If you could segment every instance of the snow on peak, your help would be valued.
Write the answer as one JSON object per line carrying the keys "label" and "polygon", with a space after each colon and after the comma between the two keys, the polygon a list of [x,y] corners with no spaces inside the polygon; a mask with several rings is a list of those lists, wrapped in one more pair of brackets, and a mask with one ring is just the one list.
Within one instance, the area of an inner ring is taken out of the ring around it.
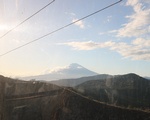
{"label": "snow on peak", "polygon": [[82,66],[76,63],[73,63],[68,66],[62,67],[57,67],[53,69],[51,69],[46,71],[45,74],[40,75],[36,76],[30,76],[23,79],[27,79],[25,80],[29,79],[28,80],[32,79],[41,80],[49,80],[47,81],[54,80],[64,79],[73,78],[77,78],[81,77],[90,76],[96,75],[98,74],[94,72],[90,70],[89,70]]}
{"label": "snow on peak", "polygon": [[52,69],[49,69],[44,72],[44,74],[55,73],[60,73],[65,70],[71,70],[76,69],[80,69],[85,68],[80,65],[76,63],[73,63],[68,66],[60,67],[56,67]]}
{"label": "snow on peak", "polygon": [[69,65],[69,68],[78,69],[84,68],[82,66],[76,63],[73,63]]}

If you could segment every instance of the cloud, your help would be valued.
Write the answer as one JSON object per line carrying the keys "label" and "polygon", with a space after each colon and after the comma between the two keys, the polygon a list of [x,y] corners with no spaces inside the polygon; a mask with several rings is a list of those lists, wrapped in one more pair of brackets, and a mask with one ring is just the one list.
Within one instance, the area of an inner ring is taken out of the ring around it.
{"label": "cloud", "polygon": [[[124,24],[123,24],[121,28],[107,32],[111,34],[116,34],[117,37],[128,37],[133,39],[129,42],[116,42],[112,41],[102,42],[98,42],[98,43],[93,41],[79,42],[70,42],[64,43],[61,45],[66,45],[71,47],[75,50],[90,50],[101,49],[105,48],[118,53],[123,57],[125,58],[129,58],[133,60],[149,60],[150,62],[150,34],[149,36],[150,30],[150,10],[148,6],[145,5],[150,5],[150,1],[146,0],[147,1],[142,1],[143,3],[140,2],[140,0],[129,0],[126,2],[126,6],[131,7],[132,7],[133,11],[133,13],[124,17],[129,21]],[[99,33],[101,35],[105,33]]]}
{"label": "cloud", "polygon": [[110,22],[112,18],[112,16],[107,16],[107,22]]}
{"label": "cloud", "polygon": [[73,42],[63,43],[63,45],[67,45],[73,47],[74,50],[93,50],[99,48],[104,48],[111,45],[112,44],[114,43],[112,42],[98,43],[92,41],[89,41],[85,42]]}
{"label": "cloud", "polygon": [[44,74],[57,73],[61,74],[61,71],[65,69],[66,69],[70,68],[67,66],[63,66],[65,67],[57,67],[50,69],[48,69],[42,73]]}
{"label": "cloud", "polygon": [[[142,8],[145,7],[141,2],[140,4],[140,0],[128,0],[126,4],[126,6],[129,6],[133,8],[134,13],[132,15],[126,16],[126,19],[128,19],[128,22],[122,25],[123,27],[117,30],[116,31],[118,37],[140,37],[144,35],[149,33],[150,31],[150,9],[148,8]],[[149,3],[150,5],[150,2]]]}
{"label": "cloud", "polygon": [[50,69],[47,69],[47,70],[43,72],[43,74],[56,73],[62,74],[62,70],[63,71],[70,69],[82,69],[82,66],[76,66],[74,67],[70,65],[69,66],[65,66],[61,67],[61,66]]}
{"label": "cloud", "polygon": [[142,45],[141,47],[141,44],[137,43],[139,44],[129,44],[122,42],[118,43],[115,43],[114,46],[109,47],[111,48],[109,49],[117,52],[125,58],[131,58],[133,60],[150,60],[150,46],[145,47]]}
{"label": "cloud", "polygon": [[[133,39],[128,43],[126,42],[113,42],[109,41],[110,44],[107,46],[106,43],[94,43],[97,44],[103,44],[103,47],[113,51],[117,52],[125,58],[129,58],[133,60],[150,60],[150,21],[150,10],[148,6],[150,5],[150,1],[148,0],[144,1],[143,0],[141,4],[141,0],[129,0],[126,2],[126,6],[131,7],[132,7],[133,11],[133,13],[124,17],[129,21],[124,24],[123,24],[121,28],[107,32],[111,34],[116,34],[116,37],[128,37]],[[97,47],[100,48],[102,47]]]}
{"label": "cloud", "polygon": [[75,13],[71,12],[66,12],[64,13],[73,17],[77,16],[76,15]]}
{"label": "cloud", "polygon": [[107,34],[104,32],[100,32],[97,34],[102,35]]}
{"label": "cloud", "polygon": [[82,20],[81,20],[77,22],[75,22],[79,19],[74,19],[71,21],[76,23],[73,23],[83,29],[84,27],[85,29],[85,26]]}
{"label": "cloud", "polygon": [[126,4],[127,5],[134,6],[139,3],[139,0],[128,0]]}
{"label": "cloud", "polygon": [[75,16],[76,16],[76,14],[72,12],[71,11],[70,15]]}
{"label": "cloud", "polygon": [[109,41],[100,43],[92,42],[94,41],[80,42],[72,42],[64,43],[61,45],[65,45],[73,47],[74,50],[93,50],[98,49],[107,48],[112,51],[118,52],[119,54],[125,58],[129,58],[133,60],[150,60],[150,40],[147,40],[142,38],[140,39],[136,39],[130,44],[123,42],[117,42]]}
{"label": "cloud", "polygon": [[150,47],[150,40],[149,40],[142,38],[138,38],[132,42],[135,46],[136,45],[143,47]]}

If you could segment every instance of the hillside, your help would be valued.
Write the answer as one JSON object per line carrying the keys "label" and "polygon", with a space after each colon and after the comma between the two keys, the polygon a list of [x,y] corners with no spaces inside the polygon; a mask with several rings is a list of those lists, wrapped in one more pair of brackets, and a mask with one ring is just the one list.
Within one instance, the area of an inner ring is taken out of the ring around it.
{"label": "hillside", "polygon": [[[87,97],[83,96],[79,93],[78,93],[71,88],[66,88],[57,86],[52,84],[48,84],[43,82],[34,82],[36,81],[24,82],[14,81],[11,79],[7,78],[6,82],[4,78],[0,78],[0,84],[2,84],[2,81],[6,83],[9,81],[9,87],[14,91],[10,93],[9,92],[7,88],[6,91],[5,98],[5,103],[3,107],[5,107],[4,111],[2,112],[6,111],[3,118],[6,118],[2,120],[99,120],[97,119],[106,120],[113,120],[111,119],[120,120],[146,120],[150,119],[150,113],[136,110],[128,109],[121,108],[104,104],[100,102],[92,100]],[[18,91],[21,90],[22,94],[19,92],[15,92]],[[21,83],[22,85],[21,87],[17,87],[15,86],[20,86]]]}
{"label": "hillside", "polygon": [[63,99],[63,101],[61,101],[62,107],[63,108],[59,108],[57,111],[53,112],[56,114],[53,116],[52,115],[52,119],[61,120],[138,120],[142,119],[143,120],[150,119],[150,113],[148,113],[140,111],[128,109],[120,108],[112,106],[111,106],[101,103],[93,101],[93,100],[82,97],[77,94],[73,94],[73,93],[69,91],[65,91],[61,96]]}
{"label": "hillside", "polygon": [[84,77],[72,79],[64,79],[52,81],[48,81],[51,83],[61,86],[74,87],[80,84],[90,80],[94,80],[107,79],[113,77],[112,75],[104,74],[99,74],[99,75]]}
{"label": "hillside", "polygon": [[150,85],[150,81],[135,74],[128,74],[124,75],[120,75],[112,77],[112,78],[100,80],[93,80],[85,82],[75,87],[78,91],[88,96],[90,96],[94,98],[95,99],[111,104],[119,106],[130,107],[134,108],[135,106],[136,108],[149,109],[150,107]]}

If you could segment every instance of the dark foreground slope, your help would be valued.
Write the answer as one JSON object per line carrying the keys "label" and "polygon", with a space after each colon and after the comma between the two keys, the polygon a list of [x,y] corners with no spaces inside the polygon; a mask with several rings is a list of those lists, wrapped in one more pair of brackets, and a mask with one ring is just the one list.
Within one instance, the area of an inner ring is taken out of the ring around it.
{"label": "dark foreground slope", "polygon": [[[15,92],[15,95],[13,92],[9,95],[7,89],[6,90],[5,98],[4,103],[5,103],[3,107],[4,107],[3,111],[4,115],[2,120],[150,120],[150,113],[135,110],[119,108],[119,107],[110,106],[99,102],[93,101],[93,100],[83,96],[80,94],[76,92],[71,88],[64,88],[60,87],[50,84],[38,82],[30,82],[20,83],[15,81],[11,81],[11,84],[9,80],[9,87],[6,88],[10,88],[15,91],[17,90],[17,91],[22,90],[22,94]],[[17,87],[17,89],[15,90],[14,86],[21,86],[18,84],[22,84],[22,87]],[[29,88],[28,92],[25,91]],[[23,87],[23,86],[27,86],[28,87]],[[0,83],[1,85],[1,81],[0,79]]]}
{"label": "dark foreground slope", "polygon": [[94,97],[93,98],[101,101],[107,103],[120,106],[135,108],[149,109],[150,107],[150,81],[135,74],[125,74],[127,75],[123,75],[115,76],[112,78],[100,80],[93,80],[85,82],[77,86],[76,87],[77,90],[88,96]]}
{"label": "dark foreground slope", "polygon": [[8,108],[6,109],[11,109],[10,115],[8,112],[7,116],[9,116],[9,120],[149,120],[150,118],[150,113],[149,113],[127,109],[119,108],[107,105],[101,103],[95,102],[91,100],[80,96],[71,92],[66,89],[64,90],[63,90],[57,94],[48,96],[49,97],[40,98],[29,100],[15,101],[7,103]]}

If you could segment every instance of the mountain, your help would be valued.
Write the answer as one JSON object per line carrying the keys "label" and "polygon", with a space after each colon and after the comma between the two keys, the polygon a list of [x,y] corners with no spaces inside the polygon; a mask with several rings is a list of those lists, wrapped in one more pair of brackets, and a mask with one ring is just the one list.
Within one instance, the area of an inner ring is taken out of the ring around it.
{"label": "mountain", "polygon": [[92,76],[78,78],[70,79],[64,79],[52,81],[49,82],[60,86],[74,87],[80,84],[90,80],[99,80],[108,79],[114,77],[112,75],[104,74],[101,74]]}
{"label": "mountain", "polygon": [[143,77],[146,79],[150,80],[150,77]]}
{"label": "mountain", "polygon": [[0,76],[0,87],[4,82],[6,86],[1,87],[1,96],[5,97],[3,104],[1,104],[0,108],[3,108],[3,111],[0,111],[3,114],[0,114],[2,119],[5,120],[149,120],[150,118],[150,113],[145,111],[129,109],[127,109],[115,106],[111,106],[92,99],[88,97],[84,96],[76,91],[74,89],[65,87],[61,87],[51,84],[43,82],[35,81],[23,81],[15,80],[8,78],[7,78]]}
{"label": "mountain", "polygon": [[131,73],[132,74],[121,75],[117,75],[112,77],[112,78],[100,80],[93,80],[85,82],[75,87],[75,89],[85,95],[101,101],[107,103],[119,106],[129,107],[136,108],[149,109],[150,107],[150,81],[135,74]]}
{"label": "mountain", "polygon": [[91,76],[99,74],[97,73],[96,73],[87,69],[80,65],[76,63],[73,63],[69,65],[69,66],[55,70],[51,71],[50,73],[41,75],[34,76],[24,77],[20,79],[29,80],[34,80],[32,79],[39,80],[43,80],[48,81],[55,80],[64,79],[73,78],[77,78],[87,76]]}

